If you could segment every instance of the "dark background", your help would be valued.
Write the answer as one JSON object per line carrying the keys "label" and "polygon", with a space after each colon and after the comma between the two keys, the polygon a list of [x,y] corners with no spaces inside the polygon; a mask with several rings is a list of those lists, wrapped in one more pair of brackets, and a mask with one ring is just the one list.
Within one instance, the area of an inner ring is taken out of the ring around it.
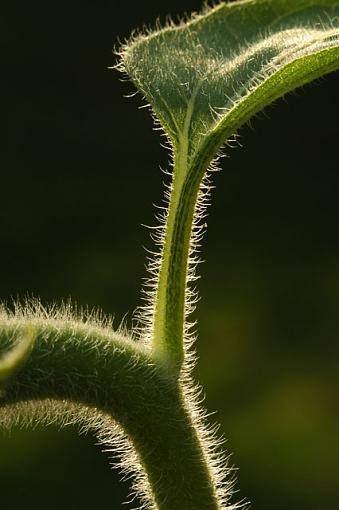
{"label": "dark background", "polygon": [[[238,498],[248,498],[257,510],[337,510],[339,495],[339,318],[339,237],[338,98],[339,74],[321,80],[275,104],[240,131],[243,148],[227,149],[221,173],[214,175],[213,205],[209,208],[208,228],[201,255],[208,262],[200,267],[203,278],[198,286],[202,297],[195,317],[199,319],[197,348],[199,359],[196,377],[204,386],[208,411],[215,411],[232,457],[231,462],[238,467]],[[113,1],[8,2],[1,12],[3,111],[6,133],[1,153],[0,254],[1,297],[9,302],[13,296],[38,295],[45,304],[70,298],[81,305],[98,306],[108,313],[114,312],[116,327],[127,311],[127,323],[139,302],[139,288],[144,275],[145,252],[141,245],[153,248],[147,232],[140,224],[155,224],[153,202],[161,204],[163,175],[158,167],[168,168],[168,155],[160,146],[160,134],[154,131],[148,111],[138,109],[140,98],[126,99],[122,96],[132,91],[131,84],[121,83],[119,74],[107,69],[113,62],[111,47],[128,36],[133,28],[173,15],[200,8],[201,1],[179,0],[133,2]],[[108,462],[91,437],[78,437],[75,430],[59,432],[51,428],[0,435],[0,488],[2,508],[66,509],[121,508],[126,489],[109,470]]]}

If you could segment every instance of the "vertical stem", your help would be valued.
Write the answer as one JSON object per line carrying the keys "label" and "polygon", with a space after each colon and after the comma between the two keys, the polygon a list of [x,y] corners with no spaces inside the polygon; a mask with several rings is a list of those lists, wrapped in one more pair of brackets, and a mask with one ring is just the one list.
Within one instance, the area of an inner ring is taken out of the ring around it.
{"label": "vertical stem", "polygon": [[186,293],[189,249],[196,196],[185,197],[186,190],[185,167],[183,167],[183,157],[179,154],[174,163],[174,171],[172,189],[165,231],[165,235],[158,281],[153,322],[153,351],[156,357],[170,364],[176,371],[180,370],[184,357],[184,345],[183,338],[184,334]]}
{"label": "vertical stem", "polygon": [[[170,390],[159,395],[159,403],[155,397],[149,412],[147,427],[137,425],[142,420],[133,420],[133,423],[129,423],[132,429],[135,446],[147,475],[157,510],[220,510],[221,506],[216,492],[215,481],[212,474],[196,429],[192,422],[189,411],[180,397],[178,390],[174,389],[173,394]],[[162,408],[162,413],[157,412],[158,408]],[[126,430],[130,429],[127,425]]]}
{"label": "vertical stem", "polygon": [[173,369],[180,370],[184,357],[184,344],[185,312],[187,297],[187,279],[191,237],[195,210],[200,184],[220,144],[218,134],[209,137],[188,165],[187,160],[188,144],[180,144],[181,149],[174,161],[174,172],[172,189],[166,225],[164,242],[155,301],[155,306],[153,322],[153,352],[155,356],[172,365]]}
{"label": "vertical stem", "polygon": [[184,359],[184,338],[188,264],[194,212],[199,186],[195,189],[188,190],[186,186],[189,167],[189,161],[190,129],[193,112],[194,104],[199,87],[197,87],[187,104],[187,110],[182,128],[179,132],[178,143],[174,148],[175,155],[174,159],[173,180],[165,232],[165,236],[155,302],[153,325],[153,351],[156,356],[171,365],[176,371],[180,369]]}

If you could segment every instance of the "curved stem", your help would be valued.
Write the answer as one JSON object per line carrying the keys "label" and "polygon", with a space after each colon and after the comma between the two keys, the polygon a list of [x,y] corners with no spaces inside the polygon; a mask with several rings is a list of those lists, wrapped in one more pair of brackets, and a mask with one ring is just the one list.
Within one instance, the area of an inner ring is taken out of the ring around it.
{"label": "curved stem", "polygon": [[29,356],[34,343],[35,337],[35,333],[33,328],[27,328],[24,333],[23,338],[19,340],[11,350],[7,351],[4,356],[0,357],[0,388],[4,387],[8,381],[20,368],[25,362]]}
{"label": "curved stem", "polygon": [[[133,444],[147,475],[154,501],[158,510],[218,510],[219,506],[203,449],[180,386],[162,365],[155,363],[147,351],[140,349],[133,343],[105,330],[74,323],[62,323],[47,319],[33,324],[36,334],[36,340],[31,356],[0,399],[0,405],[6,413],[6,406],[17,402],[47,399],[65,400],[89,406],[112,416],[121,426]],[[13,319],[7,323],[2,323],[0,330],[0,348],[11,343],[11,338],[27,326],[27,322]]]}

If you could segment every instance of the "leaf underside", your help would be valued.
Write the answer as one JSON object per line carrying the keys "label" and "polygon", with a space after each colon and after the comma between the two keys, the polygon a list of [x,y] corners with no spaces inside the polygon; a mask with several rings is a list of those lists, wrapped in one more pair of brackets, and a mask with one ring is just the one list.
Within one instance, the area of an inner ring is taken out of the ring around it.
{"label": "leaf underside", "polygon": [[188,257],[194,252],[195,242],[191,224],[197,225],[199,215],[197,205],[201,181],[220,148],[245,123],[255,114],[286,93],[334,70],[339,68],[339,0],[241,0],[232,2],[222,2],[216,7],[207,9],[187,22],[179,25],[170,24],[165,28],[135,37],[122,49],[119,69],[125,71],[148,102],[173,146],[173,176],[171,195],[162,247],[159,273],[155,277],[154,301],[150,300],[150,307],[154,311],[149,330],[155,352],[171,358],[179,368],[183,358],[183,341],[186,329],[182,326],[191,307],[187,284],[191,279],[193,263]]}
{"label": "leaf underside", "polygon": [[187,172],[193,159],[206,145],[206,138],[218,138],[212,144],[214,150],[254,114],[285,93],[339,67],[339,2],[331,0],[246,0],[230,3],[223,3],[186,23],[179,26],[170,26],[146,36],[138,37],[126,47],[122,60],[126,71],[147,99],[175,148],[187,145]]}

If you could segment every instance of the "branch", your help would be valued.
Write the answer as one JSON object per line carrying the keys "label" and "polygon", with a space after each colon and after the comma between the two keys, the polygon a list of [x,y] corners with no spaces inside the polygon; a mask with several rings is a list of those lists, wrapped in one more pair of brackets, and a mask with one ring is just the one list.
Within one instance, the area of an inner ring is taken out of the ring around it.
{"label": "branch", "polygon": [[[43,400],[49,402],[50,422],[55,420],[55,413],[64,412],[56,402],[65,402],[90,409],[117,422],[134,447],[139,461],[145,473],[141,488],[150,505],[155,505],[160,510],[190,510],[194,508],[214,510],[219,508],[214,480],[201,443],[201,437],[191,416],[191,406],[183,394],[182,388],[172,373],[154,360],[147,348],[120,334],[95,324],[85,323],[66,318],[4,316],[0,321],[0,350],[7,348],[28,328],[34,329],[36,338],[30,357],[0,397],[0,422],[6,423],[6,409],[27,403],[31,410],[36,401],[36,415]],[[129,452],[125,452],[124,466],[136,461],[128,458]]]}

